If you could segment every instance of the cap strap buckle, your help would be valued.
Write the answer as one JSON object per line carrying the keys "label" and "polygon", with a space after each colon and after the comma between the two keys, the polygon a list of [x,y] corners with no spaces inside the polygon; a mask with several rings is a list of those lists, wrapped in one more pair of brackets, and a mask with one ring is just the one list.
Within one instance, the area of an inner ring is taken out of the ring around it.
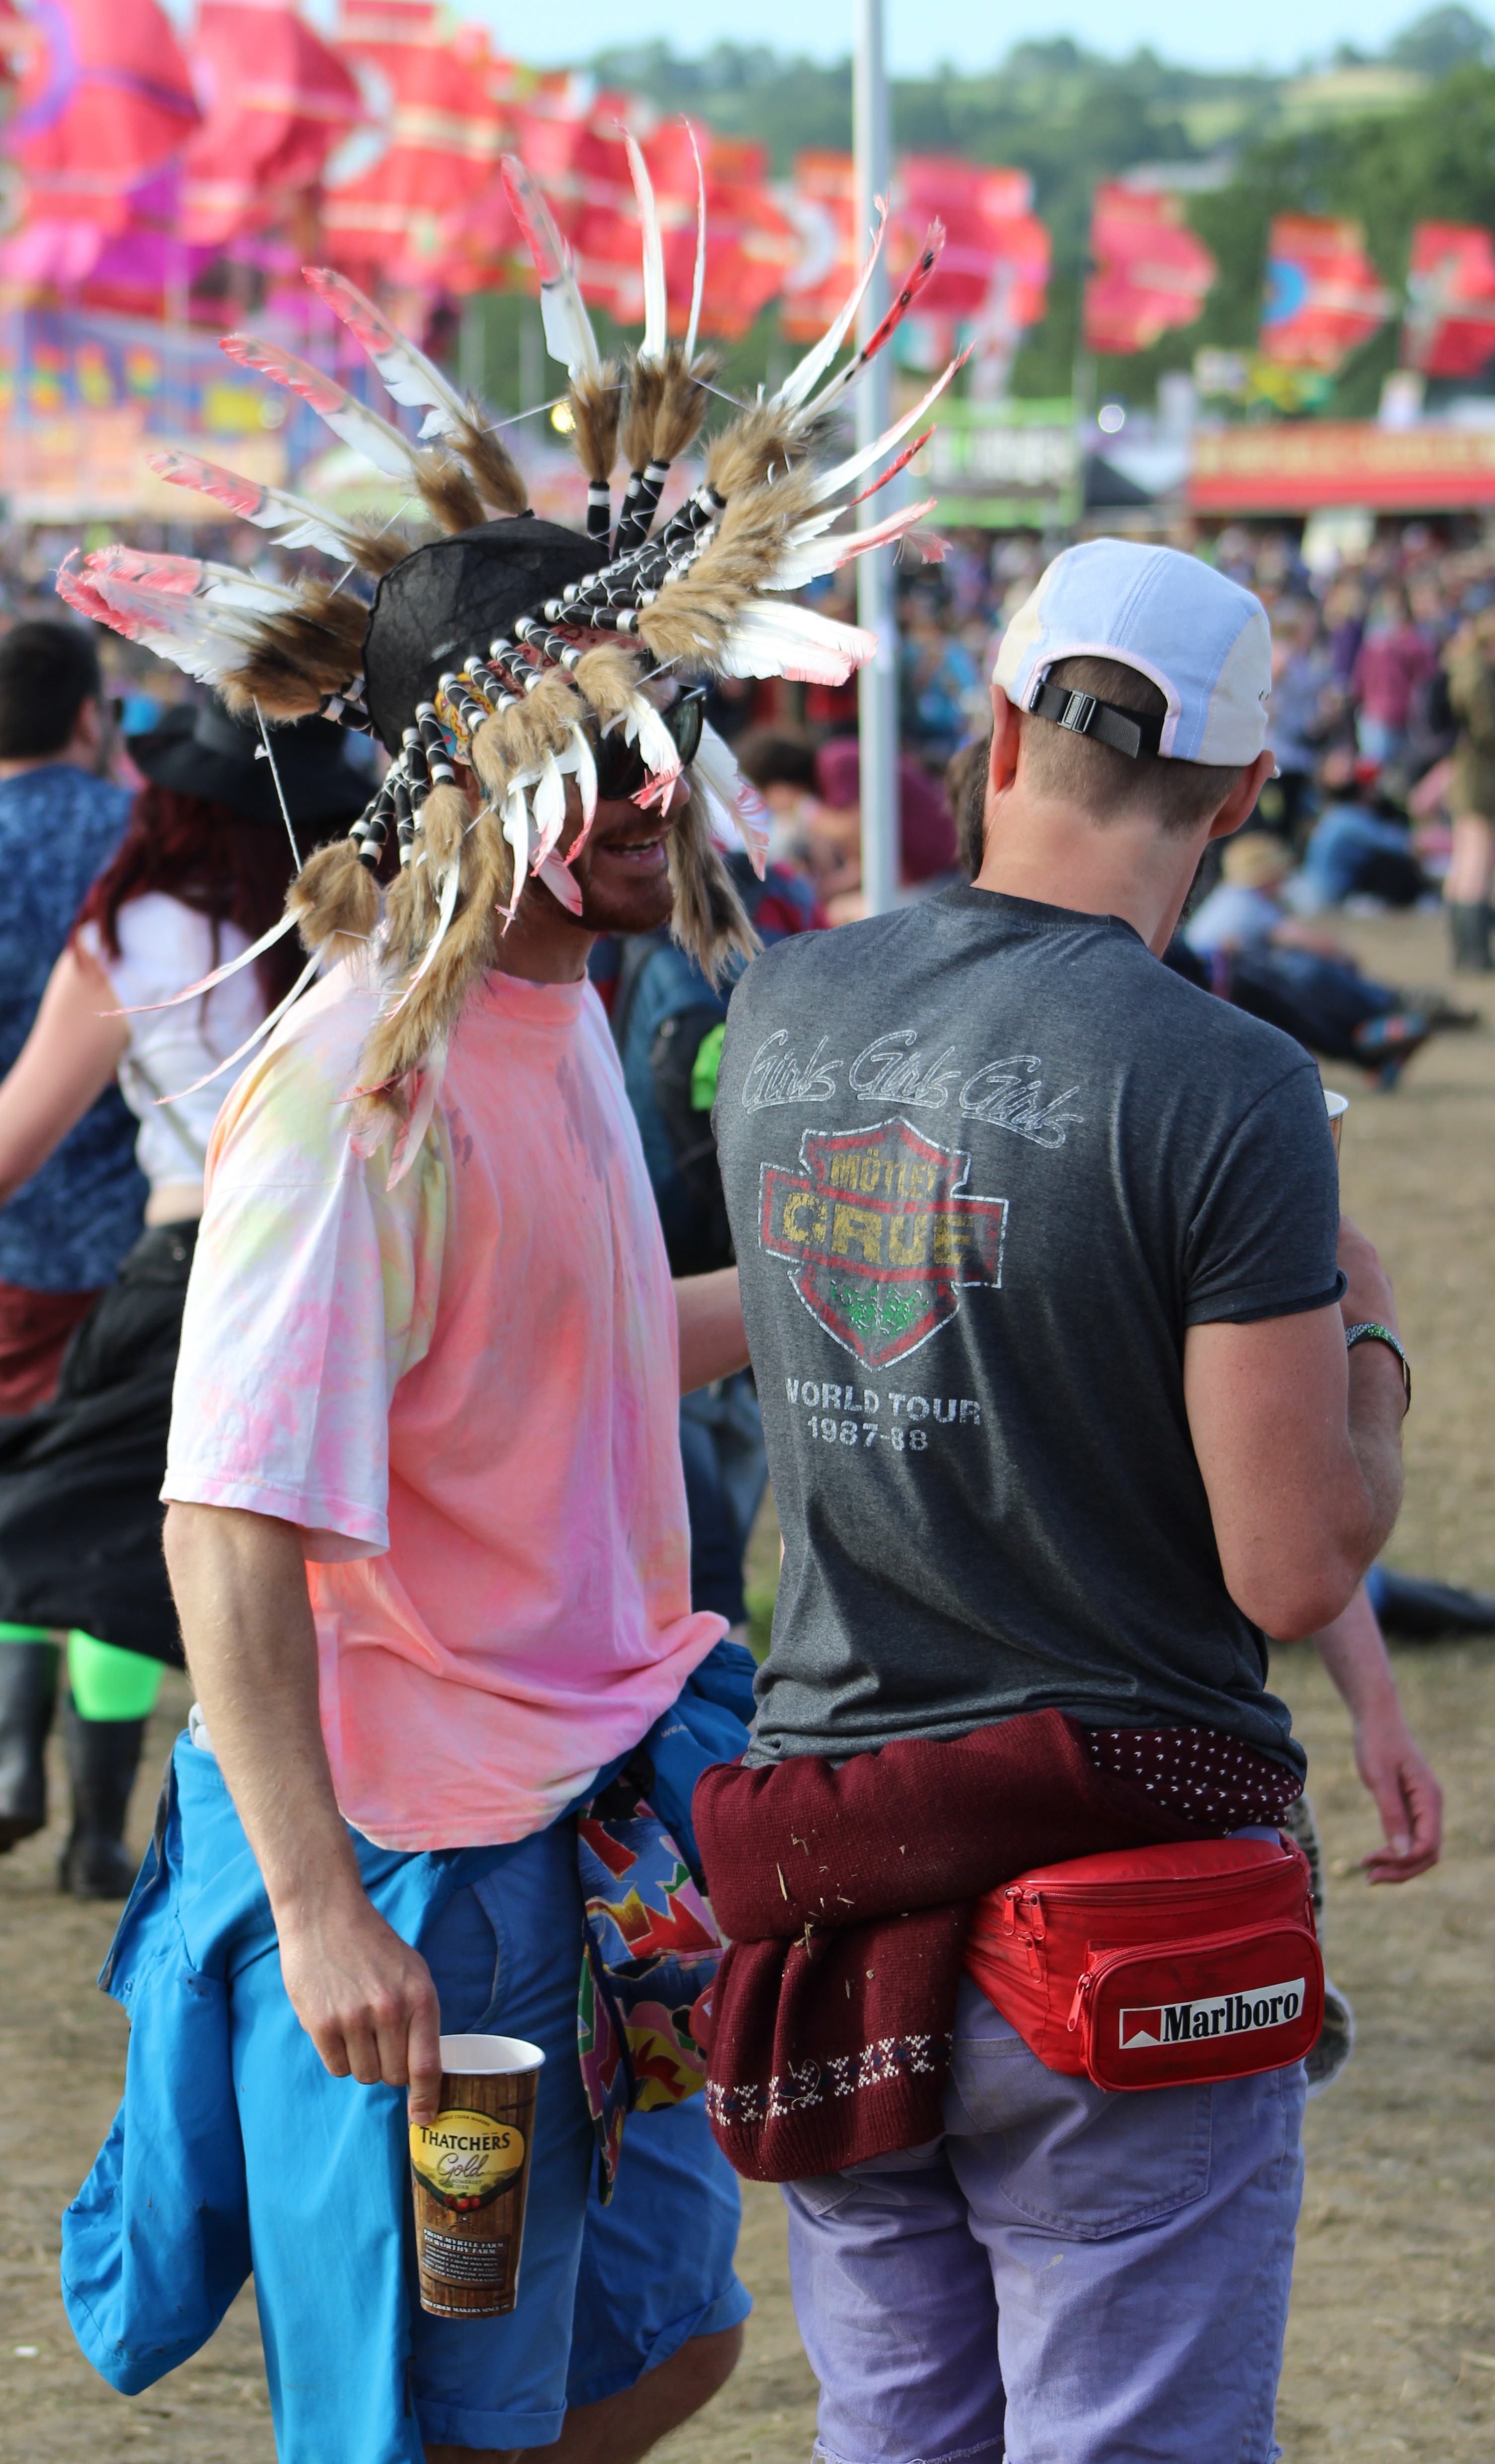
{"label": "cap strap buckle", "polygon": [[1070,691],[1056,683],[1044,682],[1030,707],[1033,713],[1068,731],[1095,737],[1133,760],[1145,750],[1155,755],[1159,747],[1162,719],[1128,712],[1082,692]]}

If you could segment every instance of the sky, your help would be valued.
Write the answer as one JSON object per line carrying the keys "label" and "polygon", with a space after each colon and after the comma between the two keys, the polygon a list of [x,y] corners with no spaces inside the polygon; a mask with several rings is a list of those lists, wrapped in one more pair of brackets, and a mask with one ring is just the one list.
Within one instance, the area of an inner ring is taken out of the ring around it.
{"label": "sky", "polygon": [[[1197,0],[1055,0],[1041,14],[986,0],[885,0],[889,66],[899,76],[925,74],[945,59],[966,72],[989,68],[1023,36],[1070,34],[1092,50],[1118,57],[1146,43],[1172,61],[1203,67],[1260,67],[1286,73],[1347,41],[1370,52],[1423,11],[1418,0],[1257,0],[1249,12],[1199,9]],[[503,47],[546,64],[583,58],[611,43],[667,38],[678,53],[693,57],[718,41],[756,42],[825,59],[845,55],[854,41],[857,0],[755,0],[747,11],[736,0],[569,0],[564,11],[520,14],[510,0],[476,0]]]}

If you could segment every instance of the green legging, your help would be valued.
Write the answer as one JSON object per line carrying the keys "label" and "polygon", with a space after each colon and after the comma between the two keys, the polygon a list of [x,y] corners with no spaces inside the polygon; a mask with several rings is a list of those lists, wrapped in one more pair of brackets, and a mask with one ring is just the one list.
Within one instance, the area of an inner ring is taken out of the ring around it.
{"label": "green legging", "polygon": [[[113,1645],[75,1628],[67,1636],[68,1683],[79,1717],[91,1722],[116,1722],[147,1717],[156,1705],[164,1672],[161,1661]],[[50,1630],[0,1621],[0,1644],[48,1643],[55,1639]]]}

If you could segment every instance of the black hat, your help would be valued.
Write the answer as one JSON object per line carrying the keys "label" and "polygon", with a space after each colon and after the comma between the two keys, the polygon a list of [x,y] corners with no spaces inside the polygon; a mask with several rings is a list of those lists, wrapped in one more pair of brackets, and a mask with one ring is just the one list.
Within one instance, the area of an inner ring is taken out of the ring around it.
{"label": "black hat", "polygon": [[380,582],[364,643],[364,700],[374,730],[393,755],[420,702],[432,699],[440,675],[498,636],[506,636],[514,619],[548,597],[559,597],[567,583],[582,581],[608,561],[607,540],[583,536],[528,514],[484,524],[429,543],[404,558]]}
{"label": "black hat", "polygon": [[[260,733],[253,725],[234,720],[217,702],[202,706],[179,705],[168,711],[156,729],[125,737],[126,751],[143,778],[168,789],[218,803],[250,821],[279,825],[283,815]],[[350,737],[344,729],[315,716],[271,731],[275,763],[293,822],[311,825],[353,818],[363,809],[376,786],[372,775],[349,759]]]}

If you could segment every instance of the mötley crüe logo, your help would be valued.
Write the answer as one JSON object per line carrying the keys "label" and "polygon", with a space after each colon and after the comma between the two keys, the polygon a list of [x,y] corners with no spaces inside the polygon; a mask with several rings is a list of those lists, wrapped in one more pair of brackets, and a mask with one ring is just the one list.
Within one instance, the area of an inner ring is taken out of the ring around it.
{"label": "m\u00f6tley cr\u00fce logo", "polygon": [[873,1368],[886,1367],[912,1353],[957,1312],[964,1287],[1000,1288],[1007,1200],[965,1192],[971,1155],[932,1142],[900,1117],[863,1130],[803,1133],[799,1173],[765,1164],[760,1173],[759,1241],[764,1252],[790,1263],[792,1286],[812,1315],[838,1343]]}
{"label": "m\u00f6tley cr\u00fce logo", "polygon": [[1306,1981],[1302,1979],[1175,2004],[1122,2009],[1119,2014],[1119,2046],[1121,2051],[1143,2051],[1175,2044],[1265,2031],[1290,2025],[1303,2012]]}

